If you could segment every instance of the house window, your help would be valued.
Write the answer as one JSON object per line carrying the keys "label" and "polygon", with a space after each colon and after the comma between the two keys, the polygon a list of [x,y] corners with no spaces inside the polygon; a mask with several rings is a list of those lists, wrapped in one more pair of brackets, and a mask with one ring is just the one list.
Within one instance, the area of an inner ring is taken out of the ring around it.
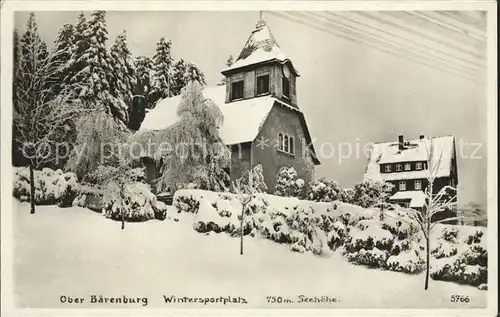
{"label": "house window", "polygon": [[289,137],[289,152],[292,154],[294,154],[294,139],[293,137]]}
{"label": "house window", "polygon": [[399,171],[397,172],[402,171],[402,164],[396,164],[396,171]]}
{"label": "house window", "polygon": [[406,163],[404,166],[404,170],[406,171],[410,171],[411,169],[411,164],[410,163]]}
{"label": "house window", "polygon": [[243,80],[235,82],[232,83],[232,100],[241,99],[243,98],[244,84]]}
{"label": "house window", "polygon": [[399,190],[403,191],[406,190],[406,182],[404,181],[400,181],[399,184]]}
{"label": "house window", "polygon": [[283,134],[281,133],[279,133],[278,138],[278,149],[282,151],[283,151]]}
{"label": "house window", "polygon": [[391,165],[385,165],[385,172],[391,172]]}
{"label": "house window", "polygon": [[422,168],[422,163],[421,162],[417,162],[416,165],[416,170],[421,170]]}
{"label": "house window", "polygon": [[288,79],[284,77],[282,79],[283,92],[283,96],[289,98],[290,98],[290,83]]}
{"label": "house window", "polygon": [[422,188],[422,184],[421,180],[415,180],[415,185],[414,183],[415,190],[421,190]]}
{"label": "house window", "polygon": [[265,94],[269,93],[269,75],[263,75],[257,77],[257,95]]}

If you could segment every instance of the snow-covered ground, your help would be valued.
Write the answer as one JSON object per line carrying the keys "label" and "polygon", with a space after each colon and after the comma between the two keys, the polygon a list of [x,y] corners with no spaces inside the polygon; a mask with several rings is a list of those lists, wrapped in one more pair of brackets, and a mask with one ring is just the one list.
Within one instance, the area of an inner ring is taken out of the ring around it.
{"label": "snow-covered ground", "polygon": [[[244,307],[237,304],[226,304],[227,308],[443,308],[482,308],[486,306],[487,292],[473,287],[431,280],[429,291],[423,289],[424,275],[414,275],[370,269],[348,263],[337,254],[326,257],[291,252],[289,246],[255,238],[245,237],[244,255],[239,255],[239,240],[224,234],[201,235],[192,229],[192,215],[183,215],[178,222],[171,220],[126,224],[125,230],[120,230],[120,224],[81,207],[61,208],[54,206],[38,206],[36,215],[29,215],[29,205],[13,199],[15,251],[14,288],[17,307],[103,308],[106,304],[90,304],[90,295],[113,297],[148,297],[148,307],[165,308],[221,308],[223,304],[212,303],[208,305],[198,303],[166,304],[162,295],[181,297],[244,297],[248,303]],[[337,298],[337,303],[299,303],[299,295]],[[85,298],[83,304],[66,304],[59,302],[62,295]],[[281,296],[295,303],[268,303],[266,296]],[[469,303],[455,303],[450,300],[452,295],[469,296]],[[107,304],[108,307],[120,308],[128,305]]]}

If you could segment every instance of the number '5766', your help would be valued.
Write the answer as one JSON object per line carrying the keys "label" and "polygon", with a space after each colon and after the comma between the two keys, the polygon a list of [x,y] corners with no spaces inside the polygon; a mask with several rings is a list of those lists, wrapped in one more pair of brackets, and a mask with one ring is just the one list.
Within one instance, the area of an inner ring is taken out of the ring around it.
{"label": "number '5766'", "polygon": [[451,295],[450,301],[453,302],[460,303],[468,303],[470,300],[468,296],[464,295]]}

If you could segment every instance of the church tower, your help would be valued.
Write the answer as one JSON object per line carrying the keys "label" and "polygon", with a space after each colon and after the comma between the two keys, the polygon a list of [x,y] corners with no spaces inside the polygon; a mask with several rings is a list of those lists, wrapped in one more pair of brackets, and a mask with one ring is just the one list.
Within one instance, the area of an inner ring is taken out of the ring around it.
{"label": "church tower", "polygon": [[282,52],[268,25],[264,20],[260,20],[251,34],[236,60],[231,66],[222,70],[222,73],[225,77],[226,83],[226,95],[225,102],[228,103],[244,99],[257,98],[263,96],[269,95],[293,107],[297,107],[296,80],[299,74],[288,57]]}

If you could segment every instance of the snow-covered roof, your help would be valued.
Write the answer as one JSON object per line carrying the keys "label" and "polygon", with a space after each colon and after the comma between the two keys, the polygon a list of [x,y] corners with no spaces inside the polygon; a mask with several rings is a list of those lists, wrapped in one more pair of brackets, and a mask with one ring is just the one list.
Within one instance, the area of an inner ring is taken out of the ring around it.
{"label": "snow-covered roof", "polygon": [[[267,23],[264,20],[260,20],[257,24],[235,62],[230,66],[222,70],[222,73],[235,69],[251,65],[274,60],[282,63],[289,62],[291,63],[290,59],[282,52]],[[297,69],[293,68],[297,74]]]}
{"label": "snow-covered roof", "polygon": [[[229,145],[252,141],[256,138],[276,99],[270,96],[266,96],[227,103],[225,103],[226,86],[217,86],[203,89],[203,93],[205,97],[212,100],[220,109],[224,117],[223,123],[219,130],[219,135],[225,144]],[[178,121],[177,110],[180,100],[180,96],[176,96],[171,98],[167,98],[159,102],[154,109],[150,110],[146,115],[144,120],[141,125],[140,131],[155,130],[165,129]]]}
{"label": "snow-covered roof", "polygon": [[390,200],[410,200],[410,207],[422,207],[425,203],[425,194],[424,192],[419,190],[414,190],[416,191],[400,191],[396,192],[393,196],[390,197]]}
{"label": "snow-covered roof", "polygon": [[[365,172],[365,179],[383,180],[387,181],[394,180],[405,179],[426,178],[430,176],[441,177],[450,176],[452,160],[454,153],[454,136],[443,136],[437,137],[408,140],[405,141],[403,150],[399,150],[399,146],[398,142],[392,142],[378,143],[374,144]],[[380,173],[380,164],[406,162],[429,161],[431,170],[406,171],[386,173]]]}

